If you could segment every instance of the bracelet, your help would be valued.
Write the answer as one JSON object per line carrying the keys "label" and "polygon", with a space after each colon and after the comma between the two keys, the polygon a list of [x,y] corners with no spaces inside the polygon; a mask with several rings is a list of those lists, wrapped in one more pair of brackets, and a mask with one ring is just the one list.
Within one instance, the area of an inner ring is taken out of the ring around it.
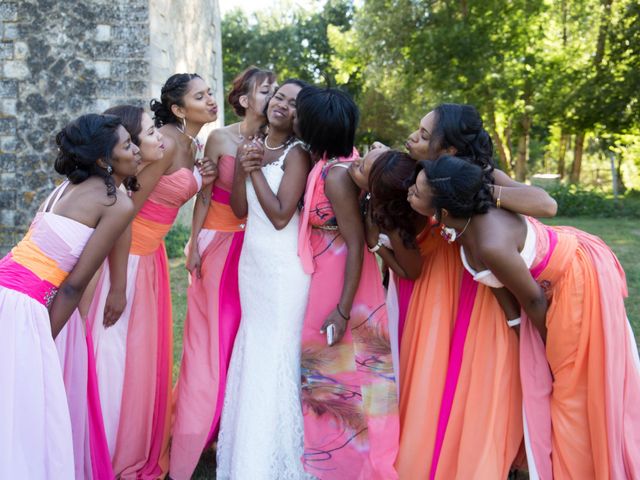
{"label": "bracelet", "polygon": [[369,252],[374,253],[378,251],[383,245],[381,241],[379,239],[375,246],[371,247],[367,247],[367,248]]}
{"label": "bracelet", "polygon": [[342,312],[338,303],[336,306],[337,311],[342,318],[346,321],[348,321],[350,320],[350,316],[345,316]]}
{"label": "bracelet", "polygon": [[496,203],[497,208],[501,208],[501,195],[503,186],[501,184],[499,187],[498,194],[497,198]]}
{"label": "bracelet", "polygon": [[511,328],[521,324],[521,317],[520,317],[510,320],[507,321],[507,325]]}

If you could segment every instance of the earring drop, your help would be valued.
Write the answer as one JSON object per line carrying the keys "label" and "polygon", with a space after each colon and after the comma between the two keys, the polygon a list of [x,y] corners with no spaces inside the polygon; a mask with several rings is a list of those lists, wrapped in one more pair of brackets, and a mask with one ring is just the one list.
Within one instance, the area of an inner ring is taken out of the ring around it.
{"label": "earring drop", "polygon": [[111,175],[113,171],[113,169],[111,165],[108,165],[106,169],[108,174]]}

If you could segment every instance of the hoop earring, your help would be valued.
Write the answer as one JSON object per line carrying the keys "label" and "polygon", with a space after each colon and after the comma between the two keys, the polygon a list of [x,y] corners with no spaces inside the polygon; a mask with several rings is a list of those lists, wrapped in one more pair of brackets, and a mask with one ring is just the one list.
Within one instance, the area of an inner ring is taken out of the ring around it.
{"label": "hoop earring", "polygon": [[185,134],[186,130],[186,120],[187,119],[178,117],[179,122],[176,126],[177,129],[183,134]]}

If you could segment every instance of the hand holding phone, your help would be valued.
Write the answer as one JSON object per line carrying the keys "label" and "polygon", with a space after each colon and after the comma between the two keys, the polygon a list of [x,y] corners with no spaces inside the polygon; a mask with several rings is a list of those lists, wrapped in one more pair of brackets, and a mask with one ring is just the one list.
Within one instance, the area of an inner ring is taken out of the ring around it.
{"label": "hand holding phone", "polygon": [[327,345],[331,346],[334,342],[335,334],[335,326],[334,324],[330,324],[326,329],[327,341]]}

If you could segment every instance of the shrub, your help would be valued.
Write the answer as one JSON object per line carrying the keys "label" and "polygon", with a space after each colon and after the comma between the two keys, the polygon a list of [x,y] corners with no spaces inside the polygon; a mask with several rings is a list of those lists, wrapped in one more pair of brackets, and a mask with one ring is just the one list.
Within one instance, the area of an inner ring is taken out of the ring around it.
{"label": "shrub", "polygon": [[184,255],[184,248],[189,239],[190,233],[190,229],[183,225],[175,223],[172,227],[165,238],[165,242],[168,258],[177,258]]}
{"label": "shrub", "polygon": [[623,196],[619,196],[617,201],[612,196],[590,189],[574,185],[560,185],[548,189],[548,193],[555,199],[558,205],[558,216],[624,217],[640,218],[640,198],[637,193],[632,190]]}

